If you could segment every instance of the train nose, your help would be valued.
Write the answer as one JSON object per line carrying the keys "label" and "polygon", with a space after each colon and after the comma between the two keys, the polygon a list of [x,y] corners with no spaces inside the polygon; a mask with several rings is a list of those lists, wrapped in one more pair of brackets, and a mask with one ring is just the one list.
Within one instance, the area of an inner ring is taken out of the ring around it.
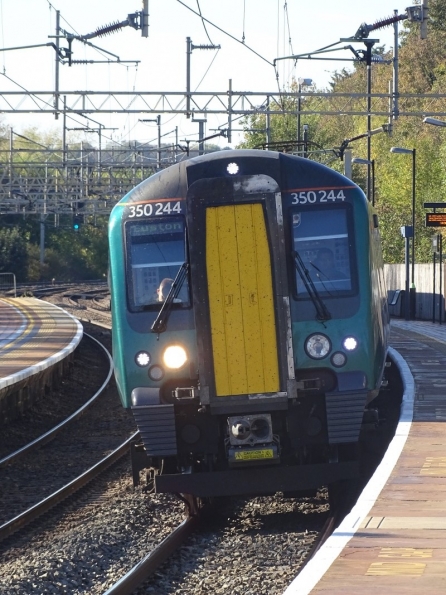
{"label": "train nose", "polygon": [[232,424],[231,431],[233,436],[239,440],[243,440],[247,438],[251,432],[250,425],[246,420],[240,420]]}

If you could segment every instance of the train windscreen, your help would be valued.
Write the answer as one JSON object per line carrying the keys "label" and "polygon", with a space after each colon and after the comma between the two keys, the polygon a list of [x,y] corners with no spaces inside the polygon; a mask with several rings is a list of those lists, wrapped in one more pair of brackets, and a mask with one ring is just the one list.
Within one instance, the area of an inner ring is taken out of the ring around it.
{"label": "train windscreen", "polygon": [[[186,261],[186,244],[185,223],[182,218],[174,219],[169,217],[169,221],[160,220],[145,222],[128,222],[126,229],[127,245],[127,276],[129,284],[130,309],[156,308],[161,305],[167,297],[173,282],[181,266]],[[181,307],[190,306],[190,293],[187,279],[186,279],[173,303]]]}
{"label": "train windscreen", "polygon": [[[293,250],[299,254],[317,292],[327,297],[352,294],[353,286],[353,271],[349,244],[348,223],[348,214],[346,208],[326,208],[321,208],[304,209],[292,212],[292,232]],[[296,271],[296,284],[298,298],[308,298],[307,287],[300,275]]]}

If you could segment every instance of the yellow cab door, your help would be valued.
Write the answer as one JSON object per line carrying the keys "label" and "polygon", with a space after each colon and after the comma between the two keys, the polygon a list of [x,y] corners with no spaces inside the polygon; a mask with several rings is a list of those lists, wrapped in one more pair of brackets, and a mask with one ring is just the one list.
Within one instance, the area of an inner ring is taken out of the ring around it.
{"label": "yellow cab door", "polygon": [[206,207],[206,267],[209,303],[212,350],[217,397],[274,392],[279,391],[279,370],[270,251],[263,209],[261,203],[245,204]]}

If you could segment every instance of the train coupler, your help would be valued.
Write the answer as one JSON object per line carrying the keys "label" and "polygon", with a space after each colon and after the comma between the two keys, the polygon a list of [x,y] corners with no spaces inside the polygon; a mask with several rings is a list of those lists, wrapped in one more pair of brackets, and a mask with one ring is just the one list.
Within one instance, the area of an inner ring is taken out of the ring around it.
{"label": "train coupler", "polygon": [[140,471],[150,468],[152,464],[151,458],[147,455],[142,442],[131,442],[130,448],[132,471],[133,484],[135,488],[140,485]]}

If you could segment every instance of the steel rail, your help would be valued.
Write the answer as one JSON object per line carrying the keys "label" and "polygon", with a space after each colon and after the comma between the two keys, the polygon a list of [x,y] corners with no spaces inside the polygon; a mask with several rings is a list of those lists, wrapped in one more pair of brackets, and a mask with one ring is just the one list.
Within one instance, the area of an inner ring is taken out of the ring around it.
{"label": "steel rail", "polygon": [[115,450],[82,474],[52,494],[9,521],[0,526],[0,542],[12,534],[30,523],[53,507],[61,502],[84,486],[127,453],[130,448],[130,444],[140,433],[136,432]]}
{"label": "steel rail", "polygon": [[63,421],[50,430],[34,440],[0,460],[0,468],[3,467],[22,456],[31,450],[50,441],[63,429],[70,423],[74,421],[84,414],[85,412],[105,390],[113,373],[114,366],[112,357],[108,350],[96,339],[85,332],[84,335],[99,345],[108,357],[110,367],[106,378],[102,385],[90,399],[81,407]]}
{"label": "steel rail", "polygon": [[342,519],[343,517],[335,512],[329,515],[311,548],[303,564],[299,569],[299,573],[305,565],[312,559],[320,548],[331,535],[336,527]]}
{"label": "steel rail", "polygon": [[140,561],[125,575],[102,595],[131,595],[135,589],[148,579],[161,565],[193,532],[196,528],[199,521],[198,516],[189,516],[162,541],[156,548]]}

